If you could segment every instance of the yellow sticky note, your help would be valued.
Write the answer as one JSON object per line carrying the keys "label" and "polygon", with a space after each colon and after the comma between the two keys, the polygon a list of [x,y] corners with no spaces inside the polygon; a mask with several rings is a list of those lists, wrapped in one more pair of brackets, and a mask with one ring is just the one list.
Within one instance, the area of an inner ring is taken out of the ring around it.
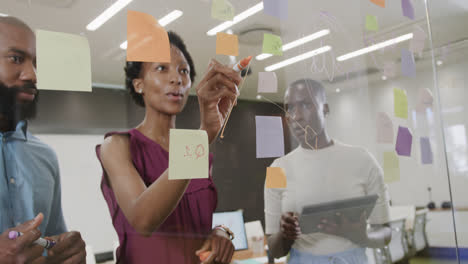
{"label": "yellow sticky note", "polygon": [[263,47],[262,52],[267,54],[271,54],[281,56],[283,55],[282,46],[282,41],[280,36],[275,35],[267,33],[264,34]]}
{"label": "yellow sticky note", "polygon": [[394,112],[396,117],[401,117],[399,118],[407,119],[408,117],[408,102],[406,92],[405,90],[394,88]]}
{"label": "yellow sticky note", "polygon": [[283,168],[277,167],[268,167],[267,169],[266,182],[266,188],[286,188],[287,186],[287,181],[286,177],[285,172]]}
{"label": "yellow sticky note", "polygon": [[377,17],[373,15],[367,15],[366,18],[366,29],[370,31],[378,31],[378,24]]}
{"label": "yellow sticky note", "polygon": [[390,152],[384,152],[384,181],[387,183],[395,182],[400,180],[400,172],[399,161],[398,157],[394,151]]}
{"label": "yellow sticky note", "polygon": [[127,61],[152,62],[171,62],[170,53],[170,45],[168,35],[164,28],[160,26],[157,20],[152,16],[145,13],[134,11],[127,11],[127,39],[128,43],[127,48]]}
{"label": "yellow sticky note", "polygon": [[370,0],[371,2],[384,8],[385,8],[385,0]]}
{"label": "yellow sticky note", "polygon": [[209,156],[208,137],[206,131],[202,130],[170,129],[169,157],[169,180],[184,179],[194,179],[209,178]]}
{"label": "yellow sticky note", "polygon": [[212,18],[213,18],[225,21],[232,21],[234,17],[235,11],[235,10],[232,4],[227,0],[213,0],[212,3],[211,14]]}
{"label": "yellow sticky note", "polygon": [[45,90],[80,91],[92,92],[91,63],[90,47],[87,39],[82,36],[64,33],[41,30],[37,30],[36,35],[37,69],[37,85],[38,89]]}
{"label": "yellow sticky note", "polygon": [[226,55],[231,56],[238,56],[239,51],[238,36],[236,35],[224,33],[220,32],[221,33],[217,33],[216,44],[216,54]]}

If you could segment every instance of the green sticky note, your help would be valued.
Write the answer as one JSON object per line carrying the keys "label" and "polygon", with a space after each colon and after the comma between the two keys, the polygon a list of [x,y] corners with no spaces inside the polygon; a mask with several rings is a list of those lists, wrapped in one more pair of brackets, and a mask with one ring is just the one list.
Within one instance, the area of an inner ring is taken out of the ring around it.
{"label": "green sticky note", "polygon": [[398,157],[394,151],[390,152],[384,152],[384,179],[385,183],[388,183],[395,182],[400,180],[400,172],[399,161]]}
{"label": "green sticky note", "polygon": [[401,117],[399,118],[407,119],[408,117],[408,101],[406,93],[406,91],[401,89],[395,88],[394,89],[394,112],[396,117]]}
{"label": "green sticky note", "polygon": [[209,174],[209,156],[208,137],[206,131],[202,130],[170,129],[169,156],[169,180],[184,179],[195,179],[208,178]]}
{"label": "green sticky note", "polygon": [[212,0],[212,4],[211,13],[212,18],[224,21],[232,21],[234,17],[235,11],[235,9],[233,5],[227,0]]}
{"label": "green sticky note", "polygon": [[367,15],[366,18],[366,29],[370,31],[378,31],[379,27],[378,24],[377,17],[372,15]]}
{"label": "green sticky note", "polygon": [[276,35],[265,33],[264,36],[262,53],[271,54],[281,56],[283,55],[282,46],[282,42],[281,37]]}
{"label": "green sticky note", "polygon": [[91,58],[88,40],[82,36],[64,33],[41,30],[37,30],[36,35],[37,69],[37,85],[38,89],[45,90],[80,91],[92,92],[91,65]]}

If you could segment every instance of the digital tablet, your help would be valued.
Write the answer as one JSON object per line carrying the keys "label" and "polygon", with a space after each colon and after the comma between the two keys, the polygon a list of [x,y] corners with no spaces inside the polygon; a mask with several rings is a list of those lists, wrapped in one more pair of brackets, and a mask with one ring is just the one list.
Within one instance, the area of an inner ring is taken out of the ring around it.
{"label": "digital tablet", "polygon": [[309,233],[321,232],[321,230],[317,227],[324,218],[331,219],[336,219],[337,223],[342,218],[337,216],[337,212],[351,221],[358,221],[365,210],[367,213],[367,217],[369,217],[373,209],[378,198],[378,195],[372,195],[352,198],[343,200],[339,200],[318,204],[310,205],[303,208],[301,216],[299,218],[299,223],[302,233],[306,234]]}

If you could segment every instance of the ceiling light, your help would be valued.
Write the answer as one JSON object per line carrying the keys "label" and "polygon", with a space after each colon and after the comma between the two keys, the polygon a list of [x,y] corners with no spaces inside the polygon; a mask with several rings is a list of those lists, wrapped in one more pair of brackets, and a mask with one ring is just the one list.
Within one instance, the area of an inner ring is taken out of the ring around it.
{"label": "ceiling light", "polygon": [[169,24],[178,18],[183,15],[183,12],[179,10],[175,10],[165,16],[159,20],[158,19],[159,24],[163,27]]}
{"label": "ceiling light", "polygon": [[209,36],[213,36],[217,34],[219,32],[221,32],[238,23],[255,14],[259,12],[264,9],[263,2],[263,1],[235,16],[232,21],[227,21],[213,28],[207,32],[208,37]]}
{"label": "ceiling light", "polygon": [[319,48],[305,53],[289,59],[280,62],[269,66],[265,68],[265,71],[273,71],[278,69],[295,63],[315,56],[331,50],[331,46],[326,46]]}
{"label": "ceiling light", "polygon": [[440,66],[443,64],[443,61],[439,60],[438,59],[436,63],[439,67]]}
{"label": "ceiling light", "polygon": [[383,81],[387,80],[387,76],[384,75],[381,77]]}
{"label": "ceiling light", "polygon": [[[159,24],[163,27],[166,26],[174,21],[184,14],[183,13],[183,12],[179,10],[175,10],[173,11],[162,18],[158,20]],[[127,48],[128,42],[126,41],[124,41],[120,46],[121,49],[126,50]]]}
{"label": "ceiling light", "polygon": [[262,99],[261,95],[257,95],[256,98],[257,100],[261,100]]}
{"label": "ceiling light", "polygon": [[355,57],[375,51],[395,44],[408,40],[413,38],[413,33],[409,33],[396,38],[392,39],[382,42],[376,44],[356,51],[337,57],[337,61],[344,61]]}
{"label": "ceiling light", "polygon": [[86,28],[90,31],[94,31],[96,30],[105,23],[117,13],[131,2],[134,0],[118,0],[95,19],[90,23],[88,24]]}
{"label": "ceiling light", "polygon": [[121,49],[126,50],[127,49],[128,43],[127,41],[124,41],[120,46]]}
{"label": "ceiling light", "polygon": [[341,91],[338,87],[336,90],[336,93],[340,93]]}
{"label": "ceiling light", "polygon": [[0,17],[8,17],[8,14],[0,13]]}
{"label": "ceiling light", "polygon": [[[325,30],[322,30],[307,36],[283,45],[282,50],[283,52],[291,49],[304,44],[329,34],[331,30],[327,29],[323,29]],[[274,55],[270,54],[268,54],[264,53],[257,56],[256,55],[256,59],[260,61],[270,57]]]}

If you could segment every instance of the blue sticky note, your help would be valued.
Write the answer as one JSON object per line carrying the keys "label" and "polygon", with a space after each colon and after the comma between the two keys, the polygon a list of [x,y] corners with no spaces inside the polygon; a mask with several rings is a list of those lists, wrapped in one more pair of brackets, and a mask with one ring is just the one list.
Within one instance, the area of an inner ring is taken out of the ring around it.
{"label": "blue sticky note", "polygon": [[280,116],[256,116],[256,158],[268,158],[279,157],[284,155],[284,140],[282,120]]}
{"label": "blue sticky note", "polygon": [[264,13],[269,15],[274,16],[282,20],[286,20],[288,16],[288,0],[263,0],[264,8]]}
{"label": "blue sticky note", "polygon": [[411,0],[401,0],[401,2],[402,12],[404,16],[409,18],[413,20],[414,20],[414,10],[413,6],[411,2]]}
{"label": "blue sticky note", "polygon": [[432,164],[433,162],[433,155],[431,146],[430,141],[430,139],[426,137],[421,137],[420,140],[420,144],[421,154],[422,164]]}
{"label": "blue sticky note", "polygon": [[398,155],[403,156],[411,156],[412,140],[412,135],[408,128],[399,126],[396,144],[396,151]]}
{"label": "blue sticky note", "polygon": [[413,77],[416,75],[416,71],[414,55],[412,52],[406,49],[403,49],[401,52],[401,68],[402,74],[409,77]]}

